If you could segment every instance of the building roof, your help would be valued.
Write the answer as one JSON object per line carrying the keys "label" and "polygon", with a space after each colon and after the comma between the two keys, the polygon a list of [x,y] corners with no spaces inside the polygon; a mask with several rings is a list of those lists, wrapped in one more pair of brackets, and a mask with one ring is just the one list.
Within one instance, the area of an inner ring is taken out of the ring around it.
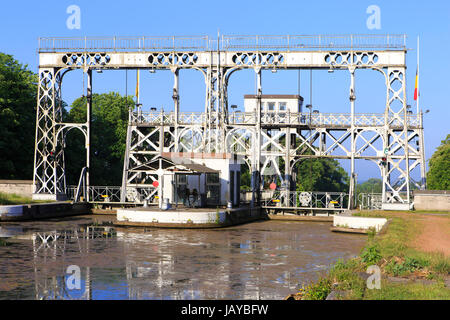
{"label": "building roof", "polygon": [[[176,172],[182,172],[187,174],[198,173],[215,173],[219,172],[219,171],[197,163],[192,162],[189,158],[175,158],[178,159],[174,161],[174,158],[170,158],[162,156],[157,156],[148,162],[132,168],[133,171],[155,171],[159,169],[159,165],[160,159],[162,169],[171,171]],[[181,160],[180,164],[178,162]]]}
{"label": "building roof", "polygon": [[[299,95],[278,94],[271,94],[269,95],[261,95],[261,98],[264,99],[298,99],[303,101],[303,97]],[[256,99],[257,97],[257,95],[253,95],[247,94],[248,95],[244,95],[244,99]]]}

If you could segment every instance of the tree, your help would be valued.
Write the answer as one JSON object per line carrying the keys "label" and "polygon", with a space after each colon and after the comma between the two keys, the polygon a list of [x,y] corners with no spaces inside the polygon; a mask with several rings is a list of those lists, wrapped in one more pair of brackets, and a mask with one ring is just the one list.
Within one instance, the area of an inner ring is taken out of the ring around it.
{"label": "tree", "polygon": [[382,180],[380,179],[375,178],[371,178],[364,182],[365,183],[359,184],[357,186],[357,193],[382,193]]}
{"label": "tree", "polygon": [[349,184],[349,178],[347,173],[340,165],[338,161],[330,158],[309,158],[311,159],[306,159],[298,163],[297,186],[297,191],[318,191],[341,192],[348,192]]}
{"label": "tree", "polygon": [[429,161],[429,170],[427,174],[427,188],[431,190],[450,190],[450,134],[448,134],[445,140],[441,141],[441,144],[436,150]]}
{"label": "tree", "polygon": [[32,179],[33,171],[34,145],[36,113],[37,75],[28,69],[28,65],[22,65],[10,55],[0,52],[0,164],[0,177],[8,179]]}
{"label": "tree", "polygon": [[[128,101],[118,93],[114,92],[103,94],[93,94],[92,101],[91,138],[91,157],[90,180],[90,185],[121,185],[122,173],[126,139],[128,115],[128,106],[133,106],[134,104],[132,97],[128,97]],[[86,163],[86,154],[83,134],[77,130],[73,130],[67,135],[66,158],[66,168],[68,184],[77,184],[81,169]],[[66,121],[71,122],[82,123],[86,121],[86,97],[80,97],[73,102]]]}
{"label": "tree", "polygon": [[[297,191],[319,191],[342,192],[348,192],[349,186],[349,178],[347,172],[342,168],[337,160],[326,158],[306,158],[305,160],[299,161],[294,169],[297,174],[296,187]],[[241,165],[241,191],[247,191],[251,190],[251,175],[247,165]],[[279,178],[273,175],[272,179],[265,179],[265,187],[266,189],[271,182],[275,182],[279,187],[280,183]],[[284,159],[280,159],[279,167],[284,168]]]}

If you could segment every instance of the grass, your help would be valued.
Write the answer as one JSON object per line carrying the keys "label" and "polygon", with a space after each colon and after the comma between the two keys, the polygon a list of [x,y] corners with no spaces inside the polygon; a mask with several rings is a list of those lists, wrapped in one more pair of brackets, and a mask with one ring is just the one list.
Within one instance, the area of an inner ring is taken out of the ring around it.
{"label": "grass", "polygon": [[380,290],[367,290],[364,298],[368,300],[449,300],[449,289],[445,287],[443,283],[439,282],[435,284],[427,285],[418,283],[402,284],[390,284],[383,280]]}
{"label": "grass", "polygon": [[[369,233],[366,245],[358,257],[345,261],[339,260],[330,270],[327,275],[314,284],[302,288],[298,294],[304,299],[324,299],[325,294],[335,290],[346,293],[341,298],[347,299],[406,300],[450,299],[450,289],[445,287],[444,278],[450,276],[450,258],[441,253],[431,253],[420,251],[409,245],[412,241],[421,231],[422,226],[417,215],[406,212],[402,214],[390,212],[379,212],[359,212],[357,216],[374,217],[381,217],[391,219],[390,223],[386,231],[382,234]],[[382,273],[381,289],[368,289],[366,282],[360,275],[365,274],[367,269],[371,265],[377,265]],[[386,281],[388,276],[406,278],[410,281],[399,283]],[[434,280],[431,284],[424,284],[414,279]]]}
{"label": "grass", "polygon": [[53,201],[37,200],[32,200],[31,198],[22,196],[16,194],[12,194],[0,192],[0,205],[10,205],[21,204],[40,203],[51,202]]}

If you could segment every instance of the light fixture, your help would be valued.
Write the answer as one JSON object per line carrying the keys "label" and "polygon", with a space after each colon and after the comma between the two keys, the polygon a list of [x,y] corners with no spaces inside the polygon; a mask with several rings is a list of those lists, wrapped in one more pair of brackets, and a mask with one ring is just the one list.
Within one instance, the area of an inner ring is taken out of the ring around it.
{"label": "light fixture", "polygon": [[148,71],[151,73],[155,73],[155,69],[153,68]]}
{"label": "light fixture", "polygon": [[151,111],[155,111],[158,110],[154,107],[151,107],[150,109]]}
{"label": "light fixture", "polygon": [[272,73],[276,73],[277,71],[275,67],[275,65],[271,71]]}
{"label": "light fixture", "polygon": [[313,112],[314,114],[318,114],[319,112],[319,110],[314,110]]}
{"label": "light fixture", "polygon": [[331,65],[329,69],[328,68],[328,73],[333,73],[334,71],[333,67]]}
{"label": "light fixture", "polygon": [[97,73],[99,73],[99,74],[104,72],[101,70],[103,69],[96,69]]}
{"label": "light fixture", "polygon": [[305,107],[309,109],[310,109],[311,112],[312,109],[312,105],[311,104],[307,104]]}

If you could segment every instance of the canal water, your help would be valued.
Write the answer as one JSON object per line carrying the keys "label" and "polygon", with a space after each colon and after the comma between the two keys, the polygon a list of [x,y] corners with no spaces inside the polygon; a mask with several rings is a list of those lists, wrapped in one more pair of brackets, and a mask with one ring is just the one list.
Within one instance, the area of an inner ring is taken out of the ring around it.
{"label": "canal water", "polygon": [[330,231],[330,223],[308,222],[261,221],[228,228],[201,230],[117,228],[89,233],[87,227],[100,225],[113,220],[113,216],[73,216],[63,219],[0,225],[0,235],[15,236],[8,239],[8,246],[0,246],[0,299],[210,299],[282,299],[298,290],[302,285],[314,281],[339,259],[347,259],[359,254],[365,242],[366,236],[335,233]]}

